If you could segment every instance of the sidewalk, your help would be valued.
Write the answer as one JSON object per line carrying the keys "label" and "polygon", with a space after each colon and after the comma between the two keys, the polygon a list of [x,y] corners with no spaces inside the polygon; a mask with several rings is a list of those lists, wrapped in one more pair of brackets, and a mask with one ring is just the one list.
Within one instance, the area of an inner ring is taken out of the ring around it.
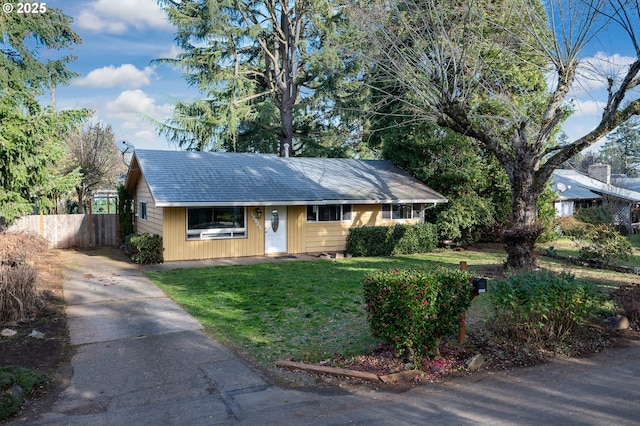
{"label": "sidewalk", "polygon": [[289,389],[276,386],[236,357],[234,353],[204,334],[198,322],[164,295],[136,266],[129,263],[115,250],[98,250],[94,252],[65,252],[64,289],[72,344],[78,347],[72,362],[73,374],[70,384],[59,396],[51,411],[29,424],[46,425],[330,425],[356,424],[377,425],[465,425],[480,424],[503,425],[527,424],[640,425],[640,342],[629,342],[628,347],[611,349],[587,359],[575,359],[534,367],[462,377],[443,384],[428,384],[404,392],[345,389],[341,388]]}

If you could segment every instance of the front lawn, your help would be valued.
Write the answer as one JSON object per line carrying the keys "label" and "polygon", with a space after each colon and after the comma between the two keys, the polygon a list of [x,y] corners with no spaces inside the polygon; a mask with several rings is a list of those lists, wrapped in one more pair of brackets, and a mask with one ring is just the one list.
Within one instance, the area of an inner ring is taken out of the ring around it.
{"label": "front lawn", "polygon": [[[275,361],[289,359],[314,362],[331,357],[338,353],[345,356],[366,353],[376,342],[371,335],[364,310],[361,282],[364,275],[377,269],[415,267],[426,265],[458,268],[460,261],[466,261],[470,270],[494,269],[504,261],[504,251],[487,250],[458,252],[446,251],[422,255],[412,255],[382,258],[361,258],[286,262],[244,266],[230,266],[147,273],[149,277],[171,297],[202,323],[207,333],[237,349],[267,367],[271,367]],[[481,315],[486,305],[485,298],[476,298],[477,309]],[[477,316],[472,308],[469,313],[470,320]]]}
{"label": "front lawn", "polygon": [[[555,241],[542,244],[538,244],[538,247],[542,252],[552,246],[559,255],[565,256],[569,256],[577,258],[579,257],[579,249],[574,240],[567,238],[562,238]],[[633,246],[633,254],[629,259],[616,262],[617,265],[631,267],[640,267],[640,234],[630,236],[630,241]]]}
{"label": "front lawn", "polygon": [[[467,261],[469,271],[476,271],[475,275],[492,277],[500,273],[506,254],[497,247],[490,246],[479,249],[457,252],[448,250],[425,254],[389,257],[283,262],[244,266],[224,266],[148,273],[149,277],[171,297],[202,323],[207,333],[234,348],[267,368],[271,368],[277,360],[288,360],[316,362],[339,355],[346,356],[364,354],[377,343],[371,335],[364,310],[361,281],[365,274],[379,269],[427,266],[442,266],[450,268],[459,268],[460,261]],[[541,257],[539,263],[542,268],[557,271],[568,271],[597,285],[604,292],[610,291],[621,285],[637,281],[637,276],[570,265],[556,259]],[[488,293],[475,298],[467,313],[468,331],[472,330],[491,314]],[[602,308],[612,312],[613,306],[609,303]]]}

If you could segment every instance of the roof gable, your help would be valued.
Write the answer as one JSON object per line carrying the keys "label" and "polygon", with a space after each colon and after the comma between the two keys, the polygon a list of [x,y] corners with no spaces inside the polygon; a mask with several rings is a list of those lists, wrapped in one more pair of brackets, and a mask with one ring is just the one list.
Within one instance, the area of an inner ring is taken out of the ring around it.
{"label": "roof gable", "polygon": [[446,202],[445,198],[416,179],[385,161],[376,161],[318,158],[281,158],[274,155],[243,153],[136,150],[127,179],[126,188],[131,191],[141,172],[144,176],[157,206],[237,205],[294,204],[374,203],[389,202],[417,203]]}

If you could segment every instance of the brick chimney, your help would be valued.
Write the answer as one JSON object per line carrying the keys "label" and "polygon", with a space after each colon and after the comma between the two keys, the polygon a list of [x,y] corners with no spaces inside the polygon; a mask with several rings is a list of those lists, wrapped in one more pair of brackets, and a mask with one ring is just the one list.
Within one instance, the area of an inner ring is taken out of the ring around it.
{"label": "brick chimney", "polygon": [[588,175],[593,178],[602,182],[609,184],[611,183],[611,166],[607,164],[596,163],[588,166]]}

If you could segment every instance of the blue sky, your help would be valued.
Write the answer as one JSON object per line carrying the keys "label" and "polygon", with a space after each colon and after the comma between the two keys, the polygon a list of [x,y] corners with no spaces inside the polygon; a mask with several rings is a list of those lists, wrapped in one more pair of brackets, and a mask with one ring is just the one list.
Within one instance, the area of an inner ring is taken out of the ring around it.
{"label": "blue sky", "polygon": [[[124,139],[139,148],[152,149],[177,149],[158,134],[153,125],[144,120],[144,115],[160,120],[170,117],[175,99],[190,100],[198,94],[183,81],[180,71],[165,65],[150,64],[153,59],[174,56],[179,52],[173,41],[174,30],[155,0],[48,0],[46,6],[60,8],[75,19],[73,27],[83,40],[82,44],[75,47],[73,53],[79,58],[69,67],[82,75],[68,86],[56,88],[56,108],[90,108],[96,111],[94,120],[112,125],[118,139]],[[574,101],[575,113],[562,127],[571,142],[595,127],[599,120],[606,97],[606,77],[619,73],[633,58],[628,55],[633,52],[621,32],[603,33],[585,53],[585,65],[582,69],[580,80],[570,95]]]}
{"label": "blue sky", "polygon": [[70,69],[82,74],[68,86],[56,88],[55,100],[57,109],[88,108],[95,110],[93,120],[112,125],[117,139],[123,139],[133,143],[136,147],[150,149],[176,149],[157,133],[154,126],[145,120],[144,115],[159,120],[170,117],[175,99],[189,99],[197,94],[182,80],[180,72],[166,65],[151,65],[152,59],[174,57],[178,52],[174,42],[174,30],[155,0],[51,0],[46,2],[48,7],[62,9],[64,13],[73,17],[75,21],[72,27],[84,41],[73,49],[73,53],[78,59],[70,65]]}

